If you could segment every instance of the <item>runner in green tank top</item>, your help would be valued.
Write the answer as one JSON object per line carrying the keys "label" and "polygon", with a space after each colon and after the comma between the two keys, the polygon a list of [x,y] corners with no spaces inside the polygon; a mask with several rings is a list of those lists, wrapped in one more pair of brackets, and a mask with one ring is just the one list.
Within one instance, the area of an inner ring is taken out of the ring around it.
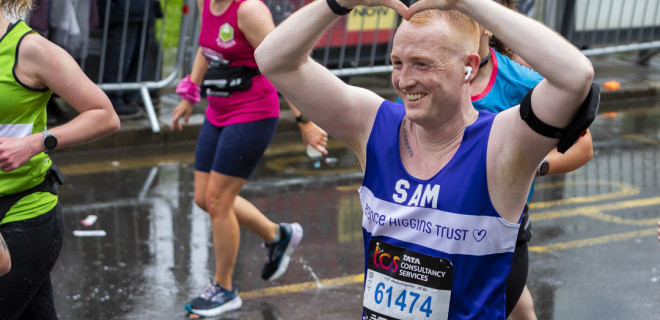
{"label": "runner in green tank top", "polygon": [[[9,17],[24,16],[29,11],[33,0],[0,0],[0,237],[4,237],[0,244],[0,269],[11,266],[10,270],[0,278],[0,319],[19,319],[29,315],[42,319],[57,319],[53,298],[50,274],[59,254],[63,236],[63,220],[57,193],[57,184],[62,181],[47,153],[67,147],[92,141],[113,133],[119,129],[119,120],[104,92],[89,80],[72,57],[66,52],[37,33],[20,20],[13,22]],[[54,91],[80,113],[66,124],[51,129],[46,127],[46,103]]]}

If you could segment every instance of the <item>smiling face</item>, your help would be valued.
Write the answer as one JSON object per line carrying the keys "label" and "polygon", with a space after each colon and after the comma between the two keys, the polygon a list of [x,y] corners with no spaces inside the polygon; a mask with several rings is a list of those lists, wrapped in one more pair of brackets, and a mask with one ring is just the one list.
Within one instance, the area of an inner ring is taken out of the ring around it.
{"label": "smiling face", "polygon": [[[476,52],[478,28],[474,24],[474,37],[467,37],[454,26],[446,23],[451,17],[445,17],[441,11],[432,15],[428,19],[404,21],[395,34],[391,56],[393,66],[392,81],[394,88],[405,104],[408,117],[413,121],[434,120],[442,116],[441,112],[452,112],[452,108],[458,108],[465,98],[464,89],[466,83],[464,79],[467,56],[470,52]],[[473,42],[465,39],[475,38]]]}

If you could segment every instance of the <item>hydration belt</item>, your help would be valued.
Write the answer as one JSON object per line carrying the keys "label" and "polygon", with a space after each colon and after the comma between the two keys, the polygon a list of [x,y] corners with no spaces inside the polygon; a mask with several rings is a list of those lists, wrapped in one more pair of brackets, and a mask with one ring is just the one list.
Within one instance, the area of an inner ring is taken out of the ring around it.
{"label": "hydration belt", "polygon": [[42,182],[38,185],[32,188],[13,194],[0,197],[0,221],[2,221],[7,213],[11,208],[15,204],[24,197],[36,192],[47,192],[56,195],[58,194],[58,186],[63,184],[65,178],[63,174],[59,171],[55,165],[51,163],[51,166]]}
{"label": "hydration belt", "polygon": [[241,66],[229,67],[225,65],[217,66],[211,65],[207,70],[201,85],[201,89],[205,92],[207,96],[216,96],[229,97],[233,91],[242,91],[250,89],[252,85],[252,78],[260,74],[261,74],[259,69],[246,66]]}

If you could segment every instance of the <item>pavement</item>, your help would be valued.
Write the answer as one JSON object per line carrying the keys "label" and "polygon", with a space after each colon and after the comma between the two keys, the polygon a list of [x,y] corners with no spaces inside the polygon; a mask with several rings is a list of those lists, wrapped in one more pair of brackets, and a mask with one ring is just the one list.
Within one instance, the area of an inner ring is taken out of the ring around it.
{"label": "pavement", "polygon": [[[161,131],[157,133],[153,133],[146,114],[138,119],[128,120],[122,119],[122,127],[118,133],[94,142],[68,149],[64,152],[94,151],[99,149],[147,146],[169,148],[183,144],[188,145],[195,144],[204,116],[204,109],[208,103],[204,99],[197,104],[188,124],[183,131],[174,132],[171,128],[171,112],[178,103],[180,98],[174,93],[174,87],[162,89],[159,93],[159,100],[154,103],[158,117]],[[656,54],[643,65],[637,63],[638,53],[622,53],[600,56],[590,57],[595,70],[595,83],[601,84],[601,106],[598,112],[607,112],[612,102],[619,101],[623,99],[644,99],[660,97],[660,54]],[[389,73],[379,75],[355,76],[348,80],[351,84],[368,88],[389,99],[395,99],[396,95],[390,81]],[[298,129],[293,115],[282,98],[281,103],[281,115],[277,133],[285,133],[296,134]],[[616,81],[620,86],[617,90],[607,89],[604,84],[609,81]]]}

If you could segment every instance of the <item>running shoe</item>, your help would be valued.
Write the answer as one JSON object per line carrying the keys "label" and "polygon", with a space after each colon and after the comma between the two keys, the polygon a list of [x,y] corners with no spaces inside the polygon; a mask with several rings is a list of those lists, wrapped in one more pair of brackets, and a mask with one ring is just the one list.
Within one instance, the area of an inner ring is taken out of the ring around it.
{"label": "running shoe", "polygon": [[198,297],[192,300],[190,304],[186,305],[186,309],[191,313],[204,317],[209,317],[216,316],[222,313],[238,309],[242,306],[242,301],[238,295],[237,287],[235,284],[233,290],[229,290],[214,282],[207,285],[203,293]]}
{"label": "running shoe", "polygon": [[299,223],[294,223],[290,224],[282,223],[279,225],[280,231],[280,241],[271,244],[265,243],[263,244],[267,251],[267,261],[262,271],[261,277],[265,280],[272,281],[280,277],[286,270],[289,264],[291,255],[296,247],[301,241],[303,234],[303,230]]}

